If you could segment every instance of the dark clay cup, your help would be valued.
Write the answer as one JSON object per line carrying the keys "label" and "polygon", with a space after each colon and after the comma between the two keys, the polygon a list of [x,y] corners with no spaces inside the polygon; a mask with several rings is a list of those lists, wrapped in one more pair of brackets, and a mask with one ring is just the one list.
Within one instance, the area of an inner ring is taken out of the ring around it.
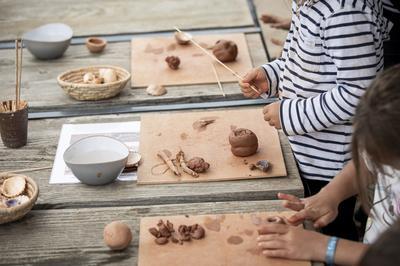
{"label": "dark clay cup", "polygon": [[28,106],[23,100],[20,105],[25,107],[13,112],[0,112],[0,128],[1,138],[4,146],[11,148],[18,148],[24,146],[27,142],[28,120]]}

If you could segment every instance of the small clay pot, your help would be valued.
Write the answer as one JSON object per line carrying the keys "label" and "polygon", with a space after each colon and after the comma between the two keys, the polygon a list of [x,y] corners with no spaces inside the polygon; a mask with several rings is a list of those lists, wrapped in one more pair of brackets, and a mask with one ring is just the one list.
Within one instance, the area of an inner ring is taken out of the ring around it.
{"label": "small clay pot", "polygon": [[107,40],[106,40],[102,38],[92,37],[90,37],[86,39],[86,46],[92,54],[93,53],[100,53],[103,51],[107,44]]}
{"label": "small clay pot", "polygon": [[232,129],[230,136],[229,134],[229,142],[231,146],[231,152],[236,156],[241,157],[245,157],[250,156],[256,153],[258,148],[258,139],[256,135],[251,130],[243,128]]}

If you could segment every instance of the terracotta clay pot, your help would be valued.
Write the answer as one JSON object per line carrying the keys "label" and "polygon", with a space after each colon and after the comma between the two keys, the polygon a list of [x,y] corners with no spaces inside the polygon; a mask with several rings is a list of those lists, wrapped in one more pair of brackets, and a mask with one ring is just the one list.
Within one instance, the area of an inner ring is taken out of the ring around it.
{"label": "terracotta clay pot", "polygon": [[229,142],[231,146],[231,152],[236,156],[241,157],[245,157],[250,156],[256,153],[258,148],[258,139],[256,135],[251,130],[243,128],[238,128],[232,130],[229,136]]}
{"label": "terracotta clay pot", "polygon": [[93,53],[101,53],[104,49],[107,44],[107,41],[104,39],[95,37],[91,37],[86,40],[86,45],[90,52]]}

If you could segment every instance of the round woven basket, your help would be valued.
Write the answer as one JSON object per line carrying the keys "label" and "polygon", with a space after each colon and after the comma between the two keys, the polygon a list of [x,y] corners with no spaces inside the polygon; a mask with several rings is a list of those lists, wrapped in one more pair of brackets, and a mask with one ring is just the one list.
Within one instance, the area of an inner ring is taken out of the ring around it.
{"label": "round woven basket", "polygon": [[28,213],[34,205],[38,197],[39,191],[38,187],[35,181],[31,178],[27,176],[18,174],[6,173],[0,173],[0,185],[2,185],[5,179],[18,175],[23,176],[26,180],[27,183],[24,194],[28,196],[30,200],[20,205],[14,207],[8,208],[0,208],[0,224],[2,224],[18,220]]}
{"label": "round woven basket", "polygon": [[[66,93],[75,99],[84,101],[89,100],[100,100],[110,98],[115,96],[121,92],[121,91],[126,85],[130,78],[130,73],[124,69],[116,66],[100,65],[102,66],[93,66],[71,70],[70,70],[59,75],[57,78],[58,83]],[[83,77],[86,73],[91,72],[98,75],[101,68],[106,68],[113,69],[117,74],[117,81],[111,83],[97,84],[87,84],[83,83]]]}

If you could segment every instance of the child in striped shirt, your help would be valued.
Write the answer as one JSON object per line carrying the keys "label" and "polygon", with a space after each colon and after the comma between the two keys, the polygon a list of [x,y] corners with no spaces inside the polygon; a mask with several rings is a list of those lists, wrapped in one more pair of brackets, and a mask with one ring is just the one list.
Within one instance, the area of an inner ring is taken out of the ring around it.
{"label": "child in striped shirt", "polygon": [[[316,194],[351,160],[350,142],[352,133],[352,120],[358,101],[378,72],[383,69],[383,40],[387,38],[388,30],[388,23],[382,15],[382,4],[380,0],[301,0],[292,4],[292,23],[284,47],[281,58],[254,69],[248,73],[240,84],[243,94],[247,97],[259,97],[250,87],[250,83],[255,85],[261,93],[265,92],[270,96],[279,95],[280,100],[266,106],[263,111],[265,120],[272,126],[283,130],[288,137],[302,177],[306,197]],[[354,197],[342,203],[339,208],[339,215],[336,220],[323,229],[324,233],[355,240],[359,238],[352,218],[355,202]]]}
{"label": "child in striped shirt", "polygon": [[[292,195],[281,194],[280,197],[286,199],[283,205],[299,212],[286,219],[287,224],[268,224],[260,230],[261,234],[258,238],[258,244],[265,256],[326,262],[327,266],[336,265],[400,265],[394,258],[388,258],[387,255],[399,251],[397,238],[397,246],[380,246],[380,254],[376,246],[382,243],[382,236],[386,238],[384,232],[390,228],[395,229],[400,218],[400,76],[400,64],[386,70],[375,79],[358,104],[354,120],[354,131],[352,139],[352,152],[353,158],[333,180],[317,194],[309,198],[302,200]],[[363,207],[370,214],[369,223],[365,231],[364,243],[331,237],[293,225],[301,223],[306,219],[318,224],[326,224],[336,217],[339,203],[349,197],[356,194],[360,196]],[[375,191],[372,201],[370,193],[372,186]],[[372,254],[368,255],[370,246],[372,245]],[[376,256],[381,257],[381,261],[377,260]],[[372,264],[373,261],[381,263]],[[396,240],[391,242],[396,245]]]}

